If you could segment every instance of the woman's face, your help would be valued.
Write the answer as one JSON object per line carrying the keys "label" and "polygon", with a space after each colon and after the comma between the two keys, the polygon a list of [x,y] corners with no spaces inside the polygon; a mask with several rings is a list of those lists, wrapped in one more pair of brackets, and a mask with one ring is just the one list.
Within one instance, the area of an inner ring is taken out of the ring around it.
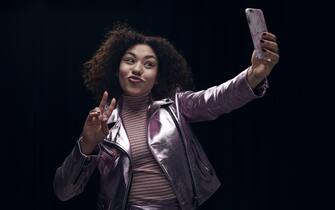
{"label": "woman's face", "polygon": [[119,76],[119,81],[124,94],[131,96],[141,96],[146,95],[150,93],[152,88],[157,81],[158,67],[158,60],[155,53],[150,46],[143,44],[138,44],[128,49],[122,58],[120,63]]}

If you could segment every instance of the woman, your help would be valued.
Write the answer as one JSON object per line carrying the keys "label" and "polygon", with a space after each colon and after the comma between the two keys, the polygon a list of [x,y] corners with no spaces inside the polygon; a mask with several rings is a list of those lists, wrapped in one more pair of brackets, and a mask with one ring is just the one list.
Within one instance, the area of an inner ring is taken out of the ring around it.
{"label": "woman", "polygon": [[211,120],[242,106],[250,101],[263,95],[267,87],[266,78],[279,60],[278,49],[275,36],[270,33],[264,33],[261,42],[265,55],[265,59],[258,59],[253,52],[251,61],[252,65],[234,78],[220,85],[201,91],[190,91],[193,85],[190,71],[185,60],[167,40],[160,37],[149,37],[132,30],[124,26],[120,26],[109,32],[104,42],[92,59],[85,64],[84,80],[87,87],[100,102],[99,106],[90,111],[84,125],[83,131],[75,147],[56,172],[54,182],[55,193],[61,201],[67,200],[82,192],[92,173],[97,168],[101,174],[98,201],[99,209],[113,210],[126,209],[164,209],[168,210],[181,209],[195,209],[210,197],[218,188],[220,184],[214,170],[189,126],[189,122]]}

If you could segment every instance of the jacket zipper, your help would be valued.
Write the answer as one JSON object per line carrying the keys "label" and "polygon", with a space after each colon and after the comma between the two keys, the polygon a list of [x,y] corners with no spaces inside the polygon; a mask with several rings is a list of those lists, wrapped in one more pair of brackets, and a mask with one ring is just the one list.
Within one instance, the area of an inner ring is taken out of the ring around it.
{"label": "jacket zipper", "polygon": [[[127,155],[129,159],[130,166],[129,167],[130,174],[129,176],[128,183],[129,183],[126,190],[126,194],[123,202],[122,209],[126,210],[127,201],[129,196],[131,183],[132,183],[133,174],[132,169],[132,160],[130,156],[126,151],[121,148]],[[116,145],[119,147],[121,146]]]}
{"label": "jacket zipper", "polygon": [[181,129],[177,120],[175,116],[170,108],[171,107],[166,107],[167,110],[171,116],[181,136],[183,145],[185,150],[185,154],[187,159],[188,166],[190,171],[192,182],[194,196],[193,198],[193,202],[195,202],[195,206],[198,207],[198,195],[196,186],[194,176],[192,170],[191,165],[187,151],[186,146],[185,140],[185,136],[182,129]]}
{"label": "jacket zipper", "polygon": [[[172,180],[170,176],[166,170],[166,168],[160,164],[157,158],[154,154],[154,152],[153,152],[151,147],[149,146],[149,142],[147,141],[148,146],[154,158],[164,173],[168,179],[175,193],[177,199],[180,204],[180,201],[177,195],[176,190],[173,184]],[[154,115],[158,110],[158,109],[149,117],[151,118],[147,121],[150,122],[152,117],[153,115],[154,117]],[[147,137],[149,141],[149,135],[147,131]],[[147,130],[148,132],[148,127]]]}
{"label": "jacket zipper", "polygon": [[[132,170],[132,160],[129,155],[121,146],[116,143],[111,141],[112,142],[107,142],[114,145],[125,153],[129,159],[130,164],[129,168],[130,174],[130,178],[128,180],[129,183],[126,190],[126,194],[122,205],[122,209],[125,210],[126,210],[126,205],[130,190],[130,188],[132,180],[133,175]],[[108,208],[109,209],[110,207],[110,203]]]}

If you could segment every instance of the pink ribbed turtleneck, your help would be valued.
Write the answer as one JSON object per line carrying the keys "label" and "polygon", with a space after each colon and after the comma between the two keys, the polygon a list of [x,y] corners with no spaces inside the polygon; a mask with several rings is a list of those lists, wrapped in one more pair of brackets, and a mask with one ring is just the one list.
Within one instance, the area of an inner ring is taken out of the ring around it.
{"label": "pink ribbed turtleneck", "polygon": [[154,201],[171,199],[176,198],[170,184],[162,170],[154,158],[148,146],[147,137],[147,112],[151,99],[150,95],[142,96],[125,96],[124,94],[123,99],[121,115],[130,143],[131,148],[133,176],[129,197],[129,202],[139,203],[154,200]]}

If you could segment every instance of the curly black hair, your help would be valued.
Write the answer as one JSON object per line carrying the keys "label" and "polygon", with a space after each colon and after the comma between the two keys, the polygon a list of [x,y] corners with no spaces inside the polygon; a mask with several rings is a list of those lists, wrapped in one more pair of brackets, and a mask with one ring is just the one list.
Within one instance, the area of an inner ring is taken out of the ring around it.
{"label": "curly black hair", "polygon": [[157,100],[164,98],[170,97],[175,93],[176,89],[187,90],[194,88],[192,74],[190,69],[185,59],[167,39],[155,36],[148,36],[136,31],[126,24],[118,24],[106,34],[105,39],[100,47],[91,59],[84,63],[84,69],[83,74],[84,84],[93,95],[98,102],[106,89],[110,96],[109,98],[121,96],[122,90],[118,79],[118,75],[120,62],[123,56],[128,49],[137,44],[145,44],[151,47],[157,56],[159,64],[158,71],[158,84],[154,86],[151,92],[154,99]]}

